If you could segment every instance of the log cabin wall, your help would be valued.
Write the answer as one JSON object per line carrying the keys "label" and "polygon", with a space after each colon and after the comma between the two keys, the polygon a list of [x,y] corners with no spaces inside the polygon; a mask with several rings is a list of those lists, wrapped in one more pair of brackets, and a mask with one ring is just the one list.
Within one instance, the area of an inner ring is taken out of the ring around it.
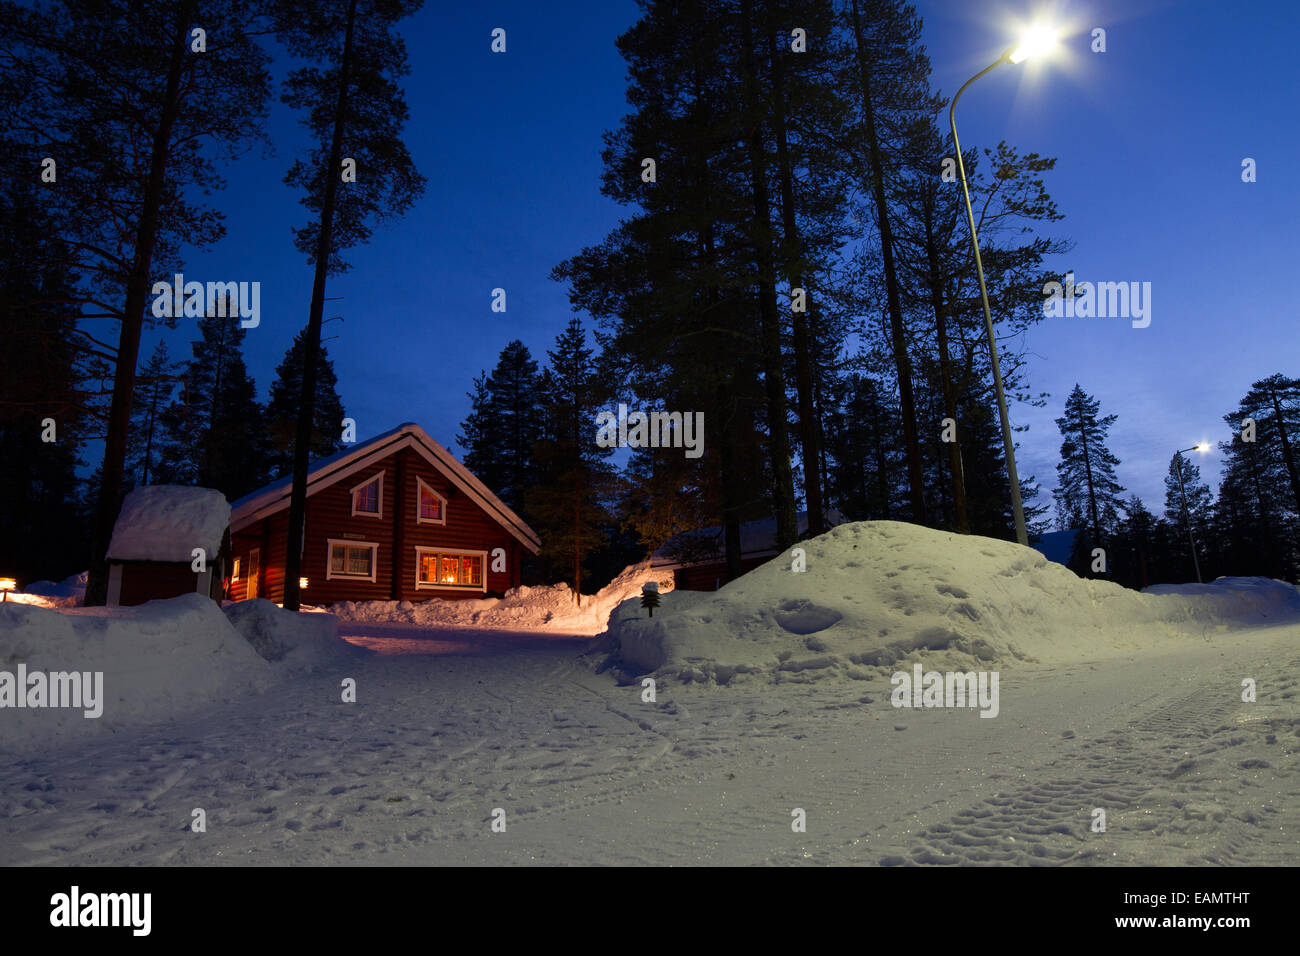
{"label": "log cabin wall", "polygon": [[[308,496],[302,572],[309,582],[301,597],[306,604],[327,604],[339,601],[456,599],[498,596],[519,583],[523,547],[489,513],[468,498],[418,452],[404,448]],[[230,583],[230,600],[246,600],[250,551],[260,547],[259,597],[282,603],[288,512],[287,507],[232,534],[233,554],[241,560],[241,579]],[[485,589],[416,586],[417,547],[443,548],[456,553],[484,552]],[[329,577],[329,541],[376,545],[375,581]],[[382,474],[380,517],[352,513],[352,490]],[[419,518],[419,484],[421,480],[446,500],[443,523],[422,522]],[[506,553],[505,570],[493,571],[492,552],[501,547]]]}

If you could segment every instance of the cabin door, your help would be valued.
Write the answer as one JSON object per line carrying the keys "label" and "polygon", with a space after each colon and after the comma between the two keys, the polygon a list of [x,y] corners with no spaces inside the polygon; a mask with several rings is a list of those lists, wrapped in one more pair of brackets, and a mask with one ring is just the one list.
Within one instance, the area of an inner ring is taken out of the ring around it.
{"label": "cabin door", "polygon": [[258,592],[260,565],[260,548],[252,548],[249,555],[247,575],[247,599],[253,599],[258,597]]}

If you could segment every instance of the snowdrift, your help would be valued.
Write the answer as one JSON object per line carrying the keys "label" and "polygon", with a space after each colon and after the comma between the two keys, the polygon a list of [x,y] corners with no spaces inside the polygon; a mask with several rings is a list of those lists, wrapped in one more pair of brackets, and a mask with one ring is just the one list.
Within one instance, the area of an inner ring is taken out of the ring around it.
{"label": "snowdrift", "polygon": [[580,634],[599,634],[606,629],[611,612],[624,601],[641,594],[642,585],[649,581],[658,581],[661,596],[673,589],[672,572],[655,571],[645,562],[626,569],[597,594],[584,596],[580,607],[575,605],[572,588],[566,584],[512,588],[501,598],[443,600],[435,598],[423,602],[395,601],[344,602],[330,606],[329,611],[341,620],[367,622],[402,622],[428,627],[469,626],[521,630],[535,629]]}
{"label": "snowdrift", "polygon": [[1092,659],[1204,636],[1217,627],[1300,621],[1300,594],[1293,585],[1260,579],[1225,579],[1210,585],[1154,588],[1143,594],[1110,583],[1085,580],[1034,550],[994,539],[959,535],[896,522],[861,522],[843,525],[798,545],[806,550],[806,572],[794,572],[789,554],[774,559],[714,593],[677,592],[667,595],[651,619],[635,600],[622,603],[610,617],[607,665],[629,674],[654,673],[687,681],[727,682],[740,675],[760,676],[778,682],[870,678],[920,660],[928,669],[973,670]]}
{"label": "snowdrift", "polygon": [[19,663],[29,672],[103,672],[103,714],[90,719],[78,708],[0,708],[0,748],[25,749],[84,738],[138,724],[167,719],[213,701],[264,688],[270,681],[272,669],[232,627],[213,601],[196,594],[130,608],[98,608],[57,611],[28,605],[0,604],[0,669],[14,674]]}
{"label": "snowdrift", "polygon": [[265,601],[252,601],[223,610],[205,596],[191,594],[128,608],[81,608],[57,610],[10,602],[0,604],[0,671],[16,677],[20,664],[27,672],[102,672],[102,716],[89,718],[81,707],[0,707],[0,749],[27,750],[88,738],[127,727],[173,719],[213,703],[264,690],[283,677],[368,655],[337,638],[337,622],[328,615],[295,615]]}
{"label": "snowdrift", "polygon": [[347,663],[368,655],[367,651],[340,639],[338,635],[338,618],[328,614],[302,614],[284,610],[269,600],[255,599],[227,605],[223,610],[227,620],[266,661],[280,664],[294,672],[310,673],[319,669]]}

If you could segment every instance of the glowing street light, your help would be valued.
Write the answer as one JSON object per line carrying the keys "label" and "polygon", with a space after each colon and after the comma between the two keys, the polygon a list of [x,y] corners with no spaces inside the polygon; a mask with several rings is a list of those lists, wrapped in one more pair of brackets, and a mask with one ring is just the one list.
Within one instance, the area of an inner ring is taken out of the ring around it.
{"label": "glowing street light", "polygon": [[1180,495],[1192,553],[1198,583],[1203,583],[1192,528],[1182,475],[1182,453],[1194,451],[1201,453],[1207,452],[1212,448],[1209,442],[1203,442],[1191,448],[1179,450],[1175,453],[1175,469],[1180,491]]}
{"label": "glowing street light", "polygon": [[1041,56],[1050,53],[1055,46],[1057,39],[1056,31],[1046,26],[1033,26],[1028,29],[1023,36],[1020,44],[1005,54],[1010,63],[1017,64],[1029,58]]}
{"label": "glowing street light", "polygon": [[1028,29],[1018,46],[1008,50],[992,64],[966,82],[954,97],[950,106],[950,125],[960,173],[986,325],[996,397],[998,402],[1017,541],[1027,547],[1028,541],[1014,452],[1014,443],[999,364],[993,324],[989,304],[976,227],[955,119],[955,110],[958,100],[968,87],[1003,63],[1017,64],[1027,59],[1048,53],[1055,46],[1056,34],[1054,30],[1040,26]]}
{"label": "glowing street light", "polygon": [[6,577],[0,579],[0,592],[2,592],[2,596],[0,596],[0,602],[7,602],[7,598],[8,592],[16,589],[16,580],[13,578]]}

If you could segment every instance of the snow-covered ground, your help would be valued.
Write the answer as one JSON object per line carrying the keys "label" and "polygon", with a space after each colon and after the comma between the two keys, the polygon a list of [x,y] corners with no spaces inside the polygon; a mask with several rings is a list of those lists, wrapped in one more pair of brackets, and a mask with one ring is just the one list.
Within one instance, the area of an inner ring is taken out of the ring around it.
{"label": "snow-covered ground", "polygon": [[[266,689],[210,699],[166,721],[7,756],[0,771],[0,864],[605,863],[658,864],[1295,864],[1300,861],[1300,611],[1292,586],[1251,579],[1142,595],[1079,579],[1014,545],[883,523],[847,526],[806,544],[809,570],[794,573],[784,557],[714,595],[667,594],[653,624],[634,602],[617,609],[608,635],[437,626],[405,620],[342,620],[339,633],[371,654],[334,658],[322,651],[309,669],[257,655]],[[938,671],[967,667],[1000,672],[1000,709],[994,720],[971,708],[895,708],[890,675],[916,664]],[[286,642],[266,609],[256,612],[263,655]],[[653,665],[658,700],[647,703],[637,671]],[[195,808],[206,810],[207,833],[188,829]],[[331,646],[318,631],[298,637],[317,651]],[[356,681],[356,703],[340,700],[345,677]],[[806,833],[790,828],[795,809],[806,811]],[[505,832],[492,832],[494,809],[504,810]],[[1253,703],[1241,700],[1247,678],[1258,688]],[[1106,812],[1105,832],[1091,830],[1098,808]]]}

